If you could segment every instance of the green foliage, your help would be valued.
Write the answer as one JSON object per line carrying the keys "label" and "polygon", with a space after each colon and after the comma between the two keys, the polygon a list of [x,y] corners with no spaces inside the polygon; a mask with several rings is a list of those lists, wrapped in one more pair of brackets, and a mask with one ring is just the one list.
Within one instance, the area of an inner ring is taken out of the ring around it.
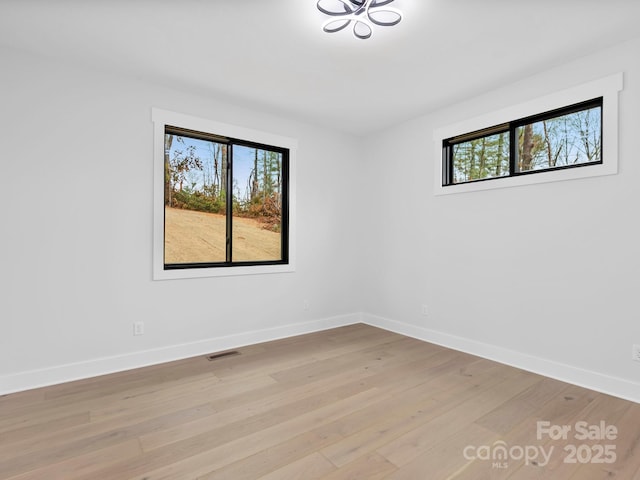
{"label": "green foliage", "polygon": [[453,150],[454,172],[455,183],[500,176],[509,174],[509,136],[507,132],[504,132],[484,137],[455,145]]}
{"label": "green foliage", "polygon": [[192,191],[189,189],[184,189],[181,191],[174,191],[172,201],[172,207],[219,214],[225,212],[225,204],[223,199],[207,197],[198,191]]}

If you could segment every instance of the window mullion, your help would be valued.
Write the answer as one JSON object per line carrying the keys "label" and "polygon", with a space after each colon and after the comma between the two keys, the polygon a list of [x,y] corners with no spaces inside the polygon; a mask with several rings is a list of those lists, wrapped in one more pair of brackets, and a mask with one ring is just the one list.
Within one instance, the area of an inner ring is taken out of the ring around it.
{"label": "window mullion", "polygon": [[516,128],[512,122],[509,126],[509,175],[512,176],[516,173],[517,151],[517,147]]}
{"label": "window mullion", "polygon": [[233,243],[232,239],[233,223],[233,149],[234,143],[229,143],[227,147],[227,168],[226,177],[227,191],[225,192],[226,204],[226,262],[230,264],[232,261],[232,249]]}

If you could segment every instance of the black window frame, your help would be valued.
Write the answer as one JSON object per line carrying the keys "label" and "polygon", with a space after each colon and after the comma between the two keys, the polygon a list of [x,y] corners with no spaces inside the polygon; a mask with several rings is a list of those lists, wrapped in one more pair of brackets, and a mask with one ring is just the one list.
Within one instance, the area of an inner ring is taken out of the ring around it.
{"label": "black window frame", "polygon": [[226,230],[225,234],[226,242],[226,260],[221,262],[204,262],[166,263],[164,256],[164,252],[166,237],[166,211],[163,211],[163,270],[169,271],[192,269],[241,267],[254,266],[289,265],[289,243],[290,179],[290,152],[289,148],[282,147],[241,139],[165,124],[164,129],[164,135],[171,134],[213,142],[227,145],[228,164],[227,173],[227,185],[233,185],[233,145],[264,150],[278,153],[282,155],[281,174],[281,203],[282,207],[280,236],[281,242],[281,258],[277,260],[249,261],[233,261],[233,188],[227,188],[225,204]]}
{"label": "black window frame", "polygon": [[[584,167],[603,164],[604,146],[602,141],[600,148],[600,159],[596,161],[531,170],[519,171],[517,167],[518,160],[517,141],[517,129],[523,126],[566,115],[595,108],[600,108],[600,139],[603,140],[604,120],[604,96],[599,96],[591,99],[526,117],[448,138],[442,140],[442,187],[447,187],[509,178]],[[509,133],[509,173],[505,175],[470,180],[458,182],[454,182],[454,168],[453,149],[455,145],[479,139],[502,133]]]}

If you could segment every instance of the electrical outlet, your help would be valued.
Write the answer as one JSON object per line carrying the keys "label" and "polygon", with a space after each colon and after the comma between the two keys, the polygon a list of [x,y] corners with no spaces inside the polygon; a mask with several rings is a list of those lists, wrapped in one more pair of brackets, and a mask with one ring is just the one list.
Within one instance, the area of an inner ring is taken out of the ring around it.
{"label": "electrical outlet", "polygon": [[133,323],[133,334],[134,336],[143,335],[144,333],[144,322],[140,321],[137,321]]}
{"label": "electrical outlet", "polygon": [[303,310],[308,311],[310,308],[310,304],[308,300],[304,300],[303,303]]}
{"label": "electrical outlet", "polygon": [[640,362],[640,345],[633,345],[632,350],[632,358],[635,362],[636,361]]}
{"label": "electrical outlet", "polygon": [[428,314],[428,308],[426,304],[423,304],[421,307],[421,314],[425,316],[429,315]]}

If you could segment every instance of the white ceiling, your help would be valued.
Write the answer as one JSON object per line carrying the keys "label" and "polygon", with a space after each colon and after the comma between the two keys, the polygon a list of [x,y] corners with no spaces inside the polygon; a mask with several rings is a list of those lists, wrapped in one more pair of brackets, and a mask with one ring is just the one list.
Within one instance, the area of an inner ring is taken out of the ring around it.
{"label": "white ceiling", "polygon": [[640,0],[396,0],[390,5],[404,11],[403,21],[395,27],[376,27],[368,40],[355,39],[348,30],[333,34],[322,33],[321,25],[326,18],[317,8],[314,0],[0,0],[0,44],[62,60],[133,76],[175,88],[228,99],[239,104],[308,121],[358,135],[367,134],[511,82],[575,58],[640,35]]}

